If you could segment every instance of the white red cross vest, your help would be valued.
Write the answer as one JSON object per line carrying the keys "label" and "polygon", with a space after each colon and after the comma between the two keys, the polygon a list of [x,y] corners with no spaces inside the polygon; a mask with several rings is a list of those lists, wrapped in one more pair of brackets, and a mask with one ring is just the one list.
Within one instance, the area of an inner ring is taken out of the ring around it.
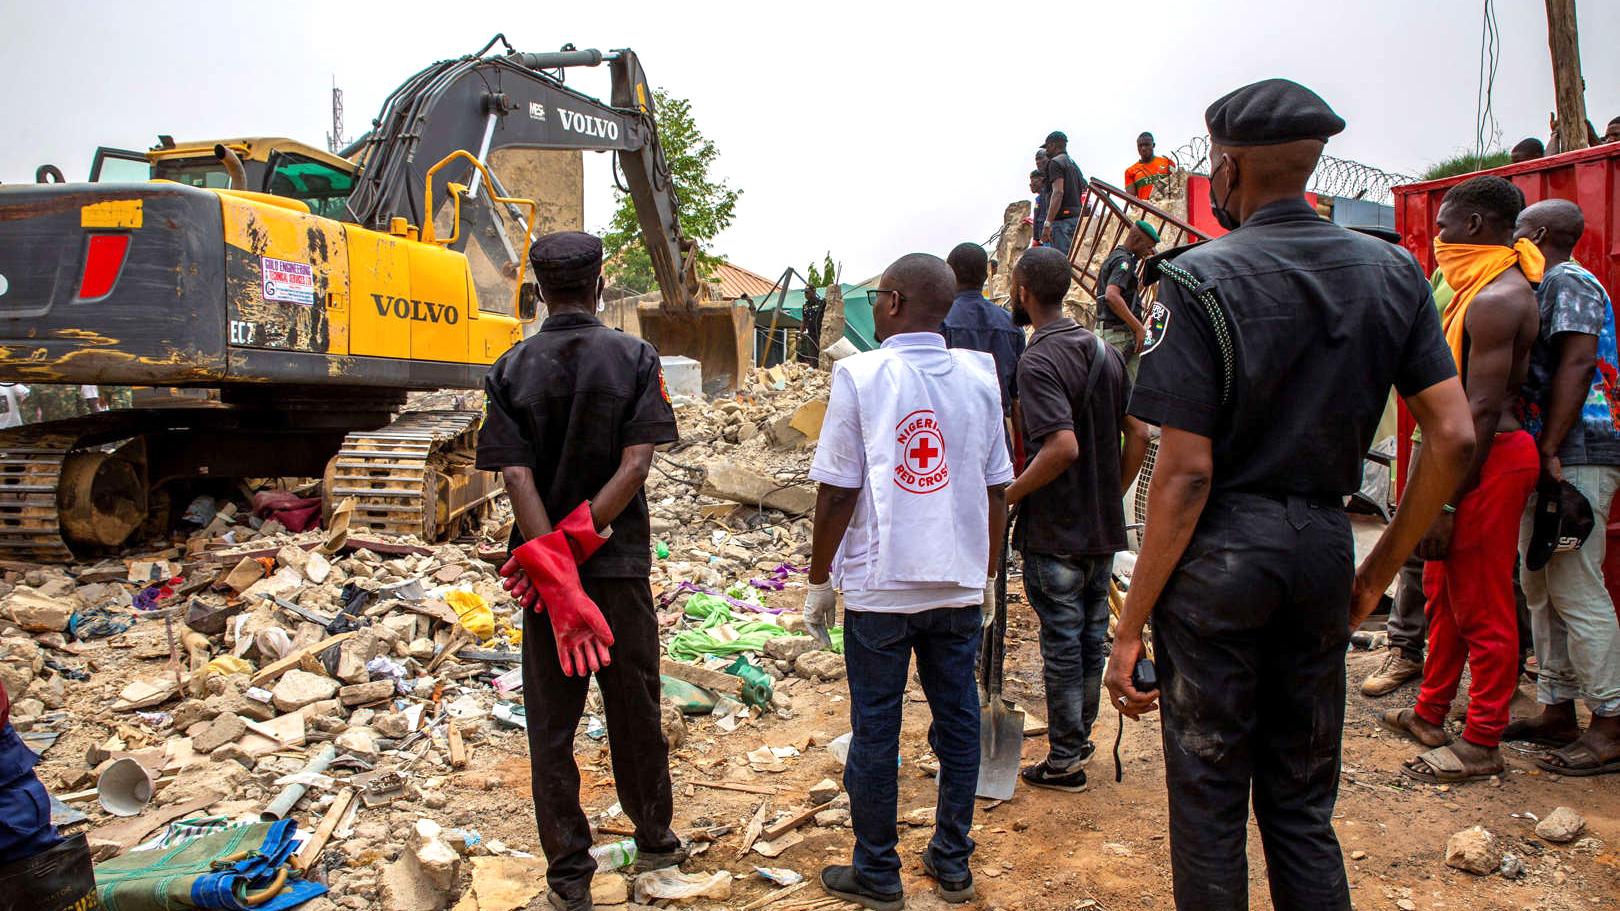
{"label": "white red cross vest", "polygon": [[845,544],[867,551],[865,559],[845,568],[842,550],[834,572],[843,590],[876,590],[952,585],[979,589],[986,583],[989,548],[986,472],[1008,465],[999,388],[993,360],[989,353],[924,344],[909,344],[867,352],[840,360],[834,369],[846,372],[857,393],[866,471],[865,485],[851,530],[859,542],[846,538]]}

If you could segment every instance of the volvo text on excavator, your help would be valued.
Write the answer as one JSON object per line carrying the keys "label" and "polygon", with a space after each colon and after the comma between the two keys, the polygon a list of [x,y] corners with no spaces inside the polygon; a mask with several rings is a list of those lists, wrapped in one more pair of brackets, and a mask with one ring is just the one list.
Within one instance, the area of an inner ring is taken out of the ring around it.
{"label": "volvo text on excavator", "polygon": [[[323,477],[326,508],[347,497],[356,503],[350,525],[437,540],[452,534],[500,491],[497,477],[471,468],[479,413],[474,410],[401,410],[409,390],[479,389],[487,367],[522,337],[540,305],[525,268],[529,241],[545,226],[541,200],[522,198],[502,181],[501,168],[522,171],[529,150],[611,150],[634,201],[671,324],[696,314],[701,294],[692,244],[680,233],[675,192],[659,143],[646,76],[632,50],[519,53],[498,36],[478,53],[429,65],[390,94],[369,133],[338,157],[283,138],[177,143],[165,136],[149,153],[98,151],[90,182],[0,186],[0,381],[214,388],[219,396],[197,404],[112,411],[0,431],[0,556],[58,562],[122,544],[147,523],[165,521],[177,484],[200,478]],[[567,69],[604,64],[612,71],[612,102],[604,104],[565,85]]]}

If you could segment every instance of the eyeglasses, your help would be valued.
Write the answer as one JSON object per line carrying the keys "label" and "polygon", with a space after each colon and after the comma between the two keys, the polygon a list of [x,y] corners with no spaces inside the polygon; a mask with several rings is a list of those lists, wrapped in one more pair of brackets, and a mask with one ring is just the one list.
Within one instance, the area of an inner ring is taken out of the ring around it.
{"label": "eyeglasses", "polygon": [[866,292],[870,306],[877,306],[878,295],[891,293],[896,295],[898,301],[904,302],[907,299],[905,294],[895,289],[871,289]]}

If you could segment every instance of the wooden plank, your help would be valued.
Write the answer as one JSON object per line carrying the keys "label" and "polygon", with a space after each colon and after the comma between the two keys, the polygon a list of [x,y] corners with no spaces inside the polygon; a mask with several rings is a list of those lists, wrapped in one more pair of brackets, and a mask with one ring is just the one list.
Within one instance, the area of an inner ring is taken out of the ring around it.
{"label": "wooden plank", "polygon": [[139,843],[152,831],[175,820],[202,809],[223,799],[219,794],[211,792],[205,796],[109,824],[90,831],[87,836],[92,850],[101,859],[115,855]]}
{"label": "wooden plank", "polygon": [[764,818],[771,801],[767,799],[761,803],[751,819],[746,829],[741,846],[737,855],[738,859],[746,856],[760,836],[763,826]]}
{"label": "wooden plank", "polygon": [[775,787],[736,782],[716,781],[692,781],[693,786],[715,789],[727,790],[762,795],[776,795],[781,792]]}
{"label": "wooden plank", "polygon": [[263,668],[251,678],[251,685],[262,686],[267,682],[274,681],[288,671],[300,665],[304,658],[315,656],[332,646],[340,643],[357,634],[357,630],[338,634],[321,641],[296,650],[283,658]]}
{"label": "wooden plank", "polygon": [[826,805],[809,807],[783,820],[765,828],[762,833],[763,840],[772,841],[785,834],[804,825],[812,819],[817,813],[830,807]]}
{"label": "wooden plank", "polygon": [[292,866],[299,871],[307,871],[313,866],[355,797],[356,792],[354,788],[348,786],[338,793],[314,832],[292,861]]}
{"label": "wooden plank", "polygon": [[805,881],[783,888],[743,906],[739,911],[757,911],[786,897],[796,893],[810,885],[813,880],[807,879]]}
{"label": "wooden plank", "polygon": [[743,693],[743,682],[740,677],[665,658],[660,660],[660,673],[719,693],[740,700]]}
{"label": "wooden plank", "polygon": [[453,720],[447,728],[451,765],[453,769],[463,769],[467,763],[466,752],[462,737]]}

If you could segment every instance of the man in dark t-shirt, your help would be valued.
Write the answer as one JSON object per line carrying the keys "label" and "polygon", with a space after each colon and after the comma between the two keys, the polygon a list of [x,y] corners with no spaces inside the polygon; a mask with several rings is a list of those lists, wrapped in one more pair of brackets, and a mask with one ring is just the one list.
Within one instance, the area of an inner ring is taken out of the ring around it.
{"label": "man in dark t-shirt", "polygon": [[1044,245],[1054,247],[1067,258],[1071,250],[1081,211],[1085,182],[1083,175],[1066,150],[1068,141],[1065,132],[1055,131],[1046,137],[1045,148],[1048,154],[1046,165],[1047,206],[1045,224],[1036,224],[1036,235]]}
{"label": "man in dark t-shirt", "polygon": [[[1027,251],[1016,266],[1017,307],[1035,330],[1018,366],[1024,442],[1031,461],[1008,490],[1009,504],[1020,504],[1014,543],[1023,552],[1026,595],[1041,620],[1040,637],[1049,724],[1047,759],[1021,773],[1029,784],[1077,793],[1086,786],[1082,765],[1094,751],[1089,735],[1098,713],[1109,614],[1109,585],[1114,553],[1127,548],[1122,497],[1140,466],[1147,443],[1147,426],[1124,414],[1131,389],[1122,354],[1063,314],[1062,303],[1070,284],[1069,262],[1053,248]],[[1127,438],[1123,458],[1120,445],[1122,430]]]}
{"label": "man in dark t-shirt", "polygon": [[602,290],[600,239],[578,232],[561,232],[536,239],[530,256],[549,315],[536,334],[505,353],[492,367],[486,381],[487,410],[478,445],[477,468],[501,472],[514,510],[513,557],[501,571],[524,607],[523,672],[534,808],[547,865],[548,900],[557,911],[588,911],[595,864],[590,823],[579,805],[580,778],[573,754],[574,736],[584,707],[590,675],[594,673],[602,693],[619,802],[635,827],[639,870],[678,865],[686,853],[673,829],[668,747],[660,721],[658,625],[650,587],[649,516],[643,488],[656,445],[677,440],[676,426],[656,351],[646,342],[604,326],[593,313]]}

